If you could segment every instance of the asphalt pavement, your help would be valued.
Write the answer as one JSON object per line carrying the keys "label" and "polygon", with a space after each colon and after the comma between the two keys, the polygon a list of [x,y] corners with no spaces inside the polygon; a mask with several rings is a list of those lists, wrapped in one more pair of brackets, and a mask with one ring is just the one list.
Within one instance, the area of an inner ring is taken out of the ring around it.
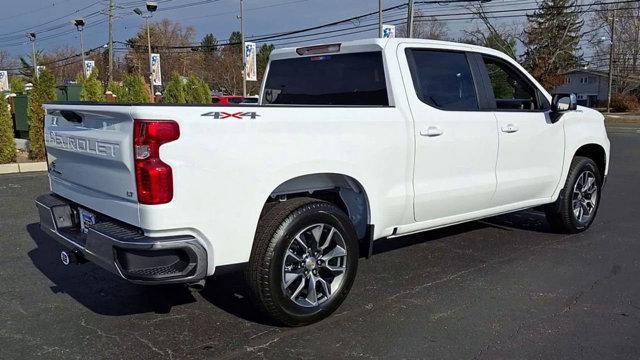
{"label": "asphalt pavement", "polygon": [[259,315],[249,303],[241,275],[233,274],[209,280],[204,292],[193,292],[182,286],[145,287],[128,283],[91,264],[66,267],[59,262],[60,247],[39,230],[33,198],[47,190],[46,174],[0,175],[0,359],[189,359],[312,358],[511,359],[530,358],[553,359],[639,359],[640,355],[640,136],[637,127],[610,130],[612,145],[611,168],[597,218],[590,231],[575,235],[552,234],[541,212],[525,211],[421,234],[377,242],[373,259],[362,259],[358,275],[349,297],[333,316],[317,324],[301,328],[277,327]]}

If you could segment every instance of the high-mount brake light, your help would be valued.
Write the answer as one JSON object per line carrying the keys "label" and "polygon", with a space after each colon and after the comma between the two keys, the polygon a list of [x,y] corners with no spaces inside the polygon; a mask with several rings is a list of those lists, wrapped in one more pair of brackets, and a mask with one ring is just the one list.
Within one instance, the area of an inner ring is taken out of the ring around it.
{"label": "high-mount brake light", "polygon": [[341,46],[340,42],[336,44],[321,45],[306,47],[297,48],[296,53],[301,56],[310,55],[322,54],[331,53],[339,53]]}
{"label": "high-mount brake light", "polygon": [[165,120],[134,120],[134,153],[136,184],[138,200],[141,204],[154,205],[167,203],[171,201],[173,197],[173,180],[171,167],[162,161],[160,157],[159,149],[161,145],[178,139],[180,135],[179,126],[175,121]]}

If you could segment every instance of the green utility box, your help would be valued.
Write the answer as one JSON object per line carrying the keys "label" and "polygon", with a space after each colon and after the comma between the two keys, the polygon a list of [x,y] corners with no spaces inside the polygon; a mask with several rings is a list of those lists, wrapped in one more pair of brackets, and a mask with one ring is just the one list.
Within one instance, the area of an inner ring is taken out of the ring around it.
{"label": "green utility box", "polygon": [[58,86],[56,91],[57,95],[57,101],[80,101],[80,95],[83,87],[79,84],[66,84],[68,85]]}
{"label": "green utility box", "polygon": [[[18,95],[14,97],[14,112],[15,132],[17,137],[21,139],[28,139],[29,135],[28,112],[28,95]],[[57,101],[80,101],[80,97],[82,86],[78,84],[69,84],[62,86],[57,86],[56,91]]]}
{"label": "green utility box", "polygon": [[28,106],[28,95],[18,95],[14,97],[15,130],[18,138],[23,139],[28,139],[29,136],[28,131],[29,131],[27,110]]}

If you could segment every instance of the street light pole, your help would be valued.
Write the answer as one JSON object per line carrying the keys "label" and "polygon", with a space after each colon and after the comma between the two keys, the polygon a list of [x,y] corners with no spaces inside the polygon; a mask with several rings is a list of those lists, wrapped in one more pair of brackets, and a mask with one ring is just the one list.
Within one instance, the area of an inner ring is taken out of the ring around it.
{"label": "street light pole", "polygon": [[382,27],[383,21],[383,0],[379,0],[378,26],[379,34],[379,38],[382,38],[383,36],[383,31]]}
{"label": "street light pole", "polygon": [[155,95],[153,82],[152,61],[151,51],[150,34],[150,30],[148,20],[151,15],[145,17],[145,22],[147,33],[148,50],[149,72],[150,89],[151,93],[151,102],[155,102]]}
{"label": "street light pole", "polygon": [[158,7],[157,2],[153,2],[149,1],[146,4],[147,13],[143,13],[142,9],[136,8],[133,10],[136,14],[141,16],[145,21],[145,25],[147,34],[148,52],[149,73],[149,77],[151,96],[150,101],[153,103],[155,99],[155,95],[153,81],[153,66],[151,53],[150,30],[148,19],[152,17],[152,13],[156,11]]}
{"label": "street light pole", "polygon": [[85,53],[84,48],[83,33],[83,29],[85,25],[85,21],[82,19],[76,19],[75,21],[74,19],[74,24],[80,34],[81,49],[82,65],[82,74],[83,78],[86,78],[85,63]]}
{"label": "street light pole", "polygon": [[111,84],[113,80],[113,8],[114,8],[113,4],[113,0],[109,0],[108,17],[108,57],[109,55],[108,64],[108,84]]}
{"label": "street light pole", "polygon": [[243,90],[243,97],[246,97],[246,59],[245,38],[244,27],[244,1],[240,0],[240,26],[241,36],[242,58],[242,68]]}
{"label": "street light pole", "polygon": [[34,78],[38,78],[36,55],[35,47],[36,35],[36,34],[32,32],[26,34],[27,37],[32,44],[32,62],[33,66]]}
{"label": "street light pole", "polygon": [[84,74],[85,58],[84,44],[83,39],[83,33],[81,29],[80,31],[81,48],[82,56],[83,72]]}

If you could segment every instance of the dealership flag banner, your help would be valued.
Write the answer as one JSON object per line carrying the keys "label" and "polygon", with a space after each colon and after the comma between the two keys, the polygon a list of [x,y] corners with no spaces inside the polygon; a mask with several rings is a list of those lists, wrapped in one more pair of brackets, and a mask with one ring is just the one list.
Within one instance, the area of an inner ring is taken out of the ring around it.
{"label": "dealership flag banner", "polygon": [[383,38],[395,38],[396,29],[395,25],[389,25],[385,24],[382,26],[383,34]]}
{"label": "dealership flag banner", "polygon": [[9,91],[10,89],[9,90],[8,76],[7,71],[0,71],[0,92],[5,91]]}
{"label": "dealership flag banner", "polygon": [[256,43],[246,42],[245,45],[245,79],[248,81],[257,81],[257,72],[256,49]]}
{"label": "dealership flag banner", "polygon": [[151,70],[152,84],[156,86],[158,86],[162,85],[161,63],[160,58],[160,54],[155,53],[151,53]]}
{"label": "dealership flag banner", "polygon": [[91,60],[85,60],[84,65],[84,67],[85,77],[89,77],[91,74],[95,66],[95,61]]}

